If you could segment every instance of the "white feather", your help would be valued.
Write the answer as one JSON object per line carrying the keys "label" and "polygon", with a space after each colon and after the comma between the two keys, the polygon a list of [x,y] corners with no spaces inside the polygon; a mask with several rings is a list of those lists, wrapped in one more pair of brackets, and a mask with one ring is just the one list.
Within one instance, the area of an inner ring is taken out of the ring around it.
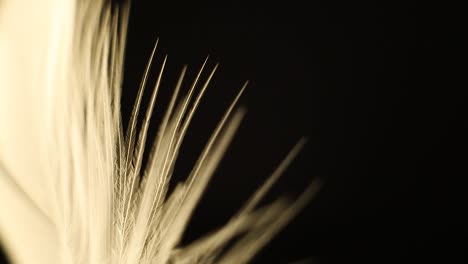
{"label": "white feather", "polygon": [[[128,6],[124,4],[119,9],[111,7],[102,0],[75,1],[71,0],[9,0],[0,2],[0,201],[1,208],[0,227],[1,240],[11,260],[16,263],[170,263],[247,263],[261,247],[300,210],[316,191],[318,183],[311,185],[297,200],[289,202],[281,199],[266,207],[255,209],[260,201],[304,144],[302,139],[292,150],[271,177],[224,227],[181,249],[180,242],[192,213],[229,144],[245,112],[234,108],[245,86],[235,98],[211,136],[190,175],[168,194],[168,186],[182,142],[197,107],[215,72],[216,66],[205,83],[198,83],[205,64],[185,97],[179,95],[186,68],[182,72],[150,153],[148,164],[142,162],[146,144],[147,131],[163,73],[165,61],[161,68],[141,127],[137,127],[138,114],[154,50],[142,81],[127,132],[123,132],[121,121],[120,106],[125,38],[128,16]],[[223,251],[229,241],[236,237],[240,239],[234,245]]]}

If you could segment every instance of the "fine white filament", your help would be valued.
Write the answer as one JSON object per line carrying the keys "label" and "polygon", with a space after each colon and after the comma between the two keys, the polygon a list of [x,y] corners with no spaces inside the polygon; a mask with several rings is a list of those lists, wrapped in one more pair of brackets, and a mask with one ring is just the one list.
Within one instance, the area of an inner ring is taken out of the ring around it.
{"label": "fine white filament", "polygon": [[[182,142],[200,100],[217,68],[211,70],[207,79],[198,81],[206,65],[204,65],[185,95],[179,95],[186,70],[182,70],[152,147],[145,149],[149,124],[166,61],[162,64],[147,110],[141,111],[140,106],[154,50],[143,77],[128,127],[124,131],[121,119],[121,96],[124,50],[129,11],[128,3],[116,7],[103,0],[0,0],[0,239],[10,259],[15,263],[53,264],[58,263],[126,264],[149,263],[246,263],[309,201],[318,188],[318,182],[313,182],[296,200],[279,199],[268,206],[258,207],[260,201],[305,143],[301,139],[269,178],[252,196],[250,200],[221,228],[188,245],[181,245],[180,241],[194,210],[243,117],[244,109],[234,110],[243,87],[223,116],[189,175],[171,191],[168,186]],[[143,154],[146,150],[149,155],[148,162],[143,162]]]}

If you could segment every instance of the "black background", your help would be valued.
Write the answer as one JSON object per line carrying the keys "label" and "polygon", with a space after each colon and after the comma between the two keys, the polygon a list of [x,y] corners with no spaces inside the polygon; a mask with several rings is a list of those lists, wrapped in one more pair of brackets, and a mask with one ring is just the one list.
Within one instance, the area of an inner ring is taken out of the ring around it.
{"label": "black background", "polygon": [[[303,259],[326,263],[465,263],[468,246],[463,185],[460,180],[468,175],[463,163],[466,159],[466,120],[462,114],[465,98],[449,90],[447,78],[443,73],[446,51],[442,45],[446,37],[440,9],[436,5],[399,3],[386,4],[324,1],[311,1],[301,4],[290,1],[264,4],[234,1],[219,1],[215,4],[149,1],[133,1],[129,29],[123,102],[124,118],[126,123],[148,56],[156,39],[160,39],[155,65],[160,66],[164,54],[168,54],[168,64],[162,88],[160,107],[156,109],[155,122],[159,119],[181,67],[187,63],[189,81],[209,54],[208,67],[220,61],[220,67],[188,133],[174,177],[179,180],[186,175],[221,115],[245,80],[250,80],[250,85],[240,103],[247,108],[247,114],[234,141],[199,206],[184,238],[184,245],[225,222],[229,217],[268,175],[274,167],[301,136],[309,137],[308,144],[267,198],[266,202],[284,194],[296,197],[314,177],[324,179],[324,185],[317,198],[254,259],[254,263],[286,263]],[[157,125],[149,132],[154,135]]]}

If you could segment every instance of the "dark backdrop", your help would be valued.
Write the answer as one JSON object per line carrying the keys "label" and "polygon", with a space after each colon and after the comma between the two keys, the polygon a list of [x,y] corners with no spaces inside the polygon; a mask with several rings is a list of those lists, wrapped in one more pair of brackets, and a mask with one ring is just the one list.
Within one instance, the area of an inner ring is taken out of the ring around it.
{"label": "dark backdrop", "polygon": [[[193,2],[189,4],[176,1],[140,1],[134,0],[131,13],[123,104],[125,123],[147,59],[157,37],[161,40],[154,65],[160,65],[164,54],[169,54],[167,69],[162,89],[160,105],[164,108],[181,66],[189,65],[188,78],[192,78],[208,54],[208,67],[220,62],[220,67],[188,133],[175,174],[176,181],[186,175],[224,109],[245,80],[252,81],[241,102],[249,111],[235,139],[198,208],[184,239],[186,243],[222,224],[248,197],[301,136],[308,136],[309,143],[265,200],[269,201],[281,195],[297,196],[312,179],[318,177],[324,179],[324,186],[316,199],[254,259],[254,263],[286,263],[303,259],[315,260],[319,263],[460,263],[466,262],[467,236],[463,185],[457,180],[466,176],[466,141],[464,137],[467,126],[462,110],[465,98],[450,91],[443,73],[445,52],[442,47],[445,37],[438,6],[398,3],[386,4],[325,1],[312,1],[301,3],[279,1],[262,5],[248,1],[219,1],[215,4]],[[156,123],[162,112],[157,109],[155,115]],[[149,131],[154,136],[155,126]]]}

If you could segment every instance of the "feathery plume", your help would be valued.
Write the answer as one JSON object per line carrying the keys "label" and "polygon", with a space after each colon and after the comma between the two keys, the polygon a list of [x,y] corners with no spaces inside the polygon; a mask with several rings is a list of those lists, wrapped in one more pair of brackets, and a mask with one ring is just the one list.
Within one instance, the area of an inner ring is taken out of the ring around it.
{"label": "feathery plume", "polygon": [[[0,203],[2,209],[0,220],[0,238],[11,260],[15,263],[204,263],[245,263],[300,211],[316,192],[319,185],[315,180],[296,200],[289,201],[281,198],[269,205],[257,209],[260,201],[304,145],[305,140],[300,140],[269,178],[224,226],[187,246],[181,247],[180,242],[192,214],[245,114],[245,109],[235,107],[247,84],[243,86],[217,125],[188,177],[170,192],[169,184],[183,140],[202,97],[218,67],[209,70],[209,77],[203,82],[200,77],[206,70],[206,60],[185,96],[181,94],[186,67],[182,69],[153,145],[147,150],[147,133],[167,60],[166,56],[160,69],[145,112],[140,108],[157,43],[152,52],[141,83],[128,126],[124,132],[120,106],[126,32],[130,8],[126,2],[116,7],[103,0],[41,0],[3,0],[0,4]],[[145,151],[149,152],[148,162],[142,162]],[[139,114],[144,114],[139,126]]]}

